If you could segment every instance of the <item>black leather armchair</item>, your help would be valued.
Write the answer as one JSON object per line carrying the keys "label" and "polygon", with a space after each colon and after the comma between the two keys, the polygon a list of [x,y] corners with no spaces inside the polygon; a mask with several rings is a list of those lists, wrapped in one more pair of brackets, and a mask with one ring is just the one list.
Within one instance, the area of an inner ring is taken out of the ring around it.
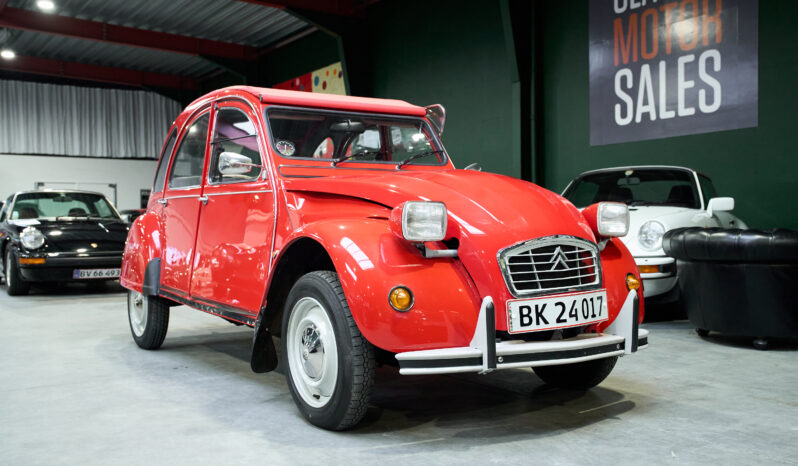
{"label": "black leather armchair", "polygon": [[755,337],[754,346],[766,350],[768,337],[798,338],[798,231],[779,229],[765,231],[712,228],[682,228],[668,231],[663,238],[663,248],[666,254],[677,259],[678,282],[689,320],[696,328],[699,335],[705,336],[710,330],[726,334]]}

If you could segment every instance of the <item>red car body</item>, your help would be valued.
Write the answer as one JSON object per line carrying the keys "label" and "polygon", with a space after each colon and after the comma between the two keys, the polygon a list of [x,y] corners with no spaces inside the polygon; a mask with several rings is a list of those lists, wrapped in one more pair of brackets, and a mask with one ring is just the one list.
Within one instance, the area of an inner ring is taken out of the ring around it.
{"label": "red car body", "polygon": [[[503,249],[539,238],[579,238],[600,248],[600,288],[606,291],[608,319],[585,327],[582,334],[601,335],[618,320],[623,307],[635,297],[634,314],[626,318],[635,335],[625,335],[626,354],[645,344],[645,331],[638,332],[637,325],[643,319],[642,288],[630,289],[629,276],[640,279],[634,260],[619,239],[599,237],[592,223],[564,197],[527,182],[495,174],[456,169],[447,156],[441,165],[408,164],[402,167],[352,160],[332,167],[329,159],[285,157],[278,153],[271,138],[267,110],[286,107],[412,117],[429,122],[426,109],[400,101],[325,95],[239,86],[213,92],[190,104],[172,125],[179,145],[188,126],[201,115],[209,114],[211,123],[220,108],[233,107],[246,114],[257,132],[257,148],[263,156],[263,177],[233,184],[209,183],[212,147],[207,147],[200,186],[167,188],[152,195],[146,212],[133,223],[126,244],[120,282],[127,289],[196,308],[250,326],[277,328],[286,294],[297,274],[292,268],[312,269],[312,263],[330,263],[338,277],[356,326],[370,345],[397,355],[403,374],[472,371],[475,363],[446,369],[440,363],[448,349],[477,348],[482,373],[503,365],[487,358],[495,356],[494,334],[509,336],[507,302],[517,299],[507,285],[498,256]],[[456,257],[425,257],[418,245],[406,240],[391,229],[391,214],[407,201],[443,201],[447,212],[446,242],[426,242],[427,250],[456,249]],[[388,301],[390,291],[400,285],[412,291],[414,302],[409,312],[397,312]],[[475,343],[481,316],[489,310],[493,326],[481,343]],[[420,355],[415,364],[404,367],[402,356]],[[590,359],[583,347],[574,361]],[[421,362],[429,356],[439,362],[427,367]],[[168,150],[160,164],[171,163]],[[261,365],[253,353],[253,369]],[[485,306],[486,296],[495,305]]]}

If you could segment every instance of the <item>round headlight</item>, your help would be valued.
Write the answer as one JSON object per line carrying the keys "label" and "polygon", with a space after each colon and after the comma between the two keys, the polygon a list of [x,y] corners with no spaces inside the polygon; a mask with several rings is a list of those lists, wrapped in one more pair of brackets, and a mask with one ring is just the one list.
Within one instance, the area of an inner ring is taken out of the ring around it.
{"label": "round headlight", "polygon": [[34,227],[25,227],[20,234],[20,240],[23,246],[28,249],[32,250],[40,248],[44,244],[45,240],[44,236],[39,230]]}
{"label": "round headlight", "polygon": [[638,233],[638,241],[642,247],[648,250],[655,250],[660,248],[662,244],[662,239],[666,231],[663,224],[655,220],[651,220],[642,225]]}

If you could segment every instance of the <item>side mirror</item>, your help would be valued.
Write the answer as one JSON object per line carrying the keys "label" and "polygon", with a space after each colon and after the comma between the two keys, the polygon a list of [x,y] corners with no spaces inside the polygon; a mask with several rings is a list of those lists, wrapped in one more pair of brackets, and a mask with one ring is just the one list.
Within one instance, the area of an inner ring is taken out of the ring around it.
{"label": "side mirror", "polygon": [[227,175],[248,174],[254,166],[256,168],[261,168],[261,165],[253,164],[251,159],[243,155],[232,152],[223,152],[219,155],[218,170],[221,175]]}
{"label": "side mirror", "polygon": [[446,112],[444,107],[440,104],[434,104],[426,107],[426,115],[435,128],[439,136],[442,135],[444,128],[446,120]]}
{"label": "side mirror", "polygon": [[482,171],[482,166],[478,163],[472,163],[465,167],[464,170],[467,170]]}
{"label": "side mirror", "polygon": [[735,204],[735,200],[731,197],[717,197],[709,200],[707,205],[706,212],[709,217],[713,216],[715,212],[721,212],[730,211],[734,210]]}

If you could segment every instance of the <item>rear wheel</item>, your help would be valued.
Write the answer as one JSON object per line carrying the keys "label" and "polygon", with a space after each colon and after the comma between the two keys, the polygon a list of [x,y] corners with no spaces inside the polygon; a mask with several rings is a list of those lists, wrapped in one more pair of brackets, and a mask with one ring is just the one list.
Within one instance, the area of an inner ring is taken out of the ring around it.
{"label": "rear wheel", "polygon": [[168,329],[169,315],[169,307],[162,299],[156,296],[147,296],[128,289],[128,314],[131,331],[134,340],[138,346],[144,349],[157,349],[162,345]]}
{"label": "rear wheel", "polygon": [[329,271],[315,271],[302,276],[292,288],[287,300],[282,328],[283,355],[287,381],[294,400],[301,413],[310,423],[326,429],[343,430],[355,426],[366,413],[374,380],[375,366],[373,347],[361,334],[352,317],[337,275]]}
{"label": "rear wheel", "polygon": [[586,390],[596,386],[604,380],[611,372],[617,361],[618,357],[605,358],[571,364],[535,367],[533,368],[536,374],[546,383],[560,388],[579,390]]}
{"label": "rear wheel", "polygon": [[30,283],[24,281],[20,275],[16,256],[10,245],[7,249],[5,257],[4,268],[5,279],[7,287],[7,293],[12,296],[27,295],[30,289]]}

